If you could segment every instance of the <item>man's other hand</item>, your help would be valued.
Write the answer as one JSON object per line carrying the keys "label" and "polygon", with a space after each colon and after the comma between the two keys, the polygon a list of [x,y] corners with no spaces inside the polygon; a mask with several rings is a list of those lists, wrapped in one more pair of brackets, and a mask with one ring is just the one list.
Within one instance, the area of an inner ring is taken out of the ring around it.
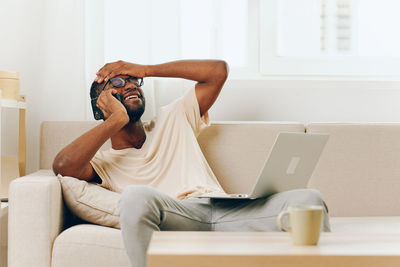
{"label": "man's other hand", "polygon": [[100,83],[118,75],[127,75],[135,77],[142,78],[146,77],[146,72],[147,66],[145,65],[141,65],[127,62],[119,60],[119,61],[114,62],[105,64],[96,74],[97,76],[95,80],[96,82]]}
{"label": "man's other hand", "polygon": [[104,90],[100,95],[97,102],[97,105],[103,113],[106,120],[108,118],[113,114],[118,114],[118,117],[122,118],[126,125],[129,121],[129,117],[125,108],[121,102],[116,99],[116,98],[112,95],[117,93],[117,90],[113,89],[108,89],[110,90]]}

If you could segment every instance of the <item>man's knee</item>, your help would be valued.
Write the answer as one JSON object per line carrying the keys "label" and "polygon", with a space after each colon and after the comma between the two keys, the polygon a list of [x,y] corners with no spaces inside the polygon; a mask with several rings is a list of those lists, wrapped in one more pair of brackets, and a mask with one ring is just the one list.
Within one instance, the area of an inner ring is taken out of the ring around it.
{"label": "man's knee", "polygon": [[273,196],[273,198],[279,198],[290,205],[324,205],[323,197],[319,191],[315,189],[295,189],[297,190],[284,191],[286,192],[279,193]]}
{"label": "man's knee", "polygon": [[327,207],[323,199],[323,197],[319,190],[313,189],[298,189],[296,190],[289,191],[287,192],[291,195],[288,200],[289,201],[291,205],[317,205],[322,206],[328,211]]}
{"label": "man's knee", "polygon": [[300,194],[299,198],[310,204],[314,204],[318,205],[323,203],[323,199],[322,195],[319,190],[313,189],[299,189],[298,191],[297,189],[299,196]]}
{"label": "man's knee", "polygon": [[121,196],[119,203],[119,208],[121,217],[123,217],[126,212],[133,215],[135,214],[138,216],[143,216],[145,213],[153,211],[156,207],[156,201],[158,192],[154,189],[148,186],[142,185],[133,185],[126,187]]}

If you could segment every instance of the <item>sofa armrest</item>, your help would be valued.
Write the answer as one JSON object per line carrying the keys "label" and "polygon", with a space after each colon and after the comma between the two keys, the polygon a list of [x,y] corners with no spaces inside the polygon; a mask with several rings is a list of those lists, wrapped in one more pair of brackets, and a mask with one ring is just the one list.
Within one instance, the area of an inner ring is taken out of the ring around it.
{"label": "sofa armrest", "polygon": [[57,177],[49,170],[41,170],[30,175],[15,179],[10,185],[9,200],[8,267],[24,267],[28,266],[35,267],[50,267],[53,242],[62,230],[63,218],[63,205],[61,187]]}

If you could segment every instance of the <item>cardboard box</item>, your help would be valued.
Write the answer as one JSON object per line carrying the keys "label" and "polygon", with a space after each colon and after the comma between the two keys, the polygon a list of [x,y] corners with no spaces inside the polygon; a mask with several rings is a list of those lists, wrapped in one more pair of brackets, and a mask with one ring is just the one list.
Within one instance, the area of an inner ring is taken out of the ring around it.
{"label": "cardboard box", "polygon": [[20,83],[19,74],[18,72],[0,71],[0,90],[2,91],[1,98],[15,100],[19,101],[20,97],[19,92],[20,94]]}

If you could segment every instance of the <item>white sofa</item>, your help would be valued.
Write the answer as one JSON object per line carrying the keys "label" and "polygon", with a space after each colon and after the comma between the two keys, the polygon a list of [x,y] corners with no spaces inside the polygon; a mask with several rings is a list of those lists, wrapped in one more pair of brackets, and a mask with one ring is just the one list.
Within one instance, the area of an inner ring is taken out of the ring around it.
{"label": "white sofa", "polygon": [[[400,189],[400,124],[361,124],[315,123],[308,124],[279,122],[230,122],[228,123],[214,123],[199,136],[199,143],[209,163],[225,190],[229,192],[239,192],[250,189],[254,183],[258,172],[278,133],[282,131],[317,133],[329,133],[330,137],[316,169],[311,178],[308,187],[320,190],[328,206],[331,217],[332,231],[354,233],[400,233],[400,199],[398,195]],[[97,122],[44,122],[41,127],[40,171],[12,181],[9,194],[9,248],[8,257],[9,267],[59,267],[63,266],[90,267],[130,266],[122,241],[120,230],[86,223],[75,218],[65,207],[63,203],[60,183],[50,170],[54,156],[63,147],[85,131],[95,126]],[[101,149],[106,148],[111,144],[107,143]]]}

